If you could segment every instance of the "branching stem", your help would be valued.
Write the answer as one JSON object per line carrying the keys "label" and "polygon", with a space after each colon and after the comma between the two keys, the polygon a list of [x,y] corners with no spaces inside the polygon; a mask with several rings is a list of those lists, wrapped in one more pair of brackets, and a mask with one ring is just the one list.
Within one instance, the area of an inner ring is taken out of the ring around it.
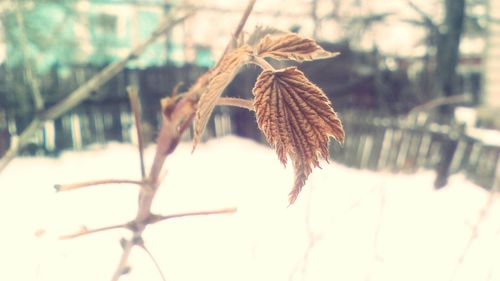
{"label": "branching stem", "polygon": [[[142,234],[146,225],[171,218],[222,213],[232,213],[236,211],[235,209],[228,209],[204,212],[189,213],[166,216],[156,216],[151,213],[151,206],[160,183],[159,178],[162,168],[167,156],[174,151],[182,135],[192,122],[196,109],[196,104],[202,92],[206,89],[211,75],[211,71],[206,71],[197,81],[169,110],[168,112],[163,112],[162,126],[159,133],[154,161],[149,174],[139,194],[138,210],[134,221],[138,222],[137,227],[134,231],[133,239],[126,242],[123,252],[112,279],[114,281],[118,280],[125,271],[130,253],[137,239],[142,239]],[[238,38],[252,10],[256,0],[250,0],[234,34],[234,38]],[[230,48],[233,38],[229,42],[223,55],[217,64],[216,68],[222,59]]]}

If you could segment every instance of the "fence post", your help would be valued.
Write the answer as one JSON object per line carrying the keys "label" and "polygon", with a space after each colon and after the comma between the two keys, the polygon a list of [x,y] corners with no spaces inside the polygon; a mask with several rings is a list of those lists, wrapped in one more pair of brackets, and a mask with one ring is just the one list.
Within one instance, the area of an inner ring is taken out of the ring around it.
{"label": "fence post", "polygon": [[464,126],[461,126],[458,130],[458,132],[454,131],[450,126],[449,135],[445,134],[440,134],[440,138],[443,138],[442,148],[440,153],[441,155],[439,162],[437,165],[436,170],[437,176],[434,185],[435,189],[439,189],[447,185],[451,165],[458,143],[459,139],[463,134],[464,130]]}

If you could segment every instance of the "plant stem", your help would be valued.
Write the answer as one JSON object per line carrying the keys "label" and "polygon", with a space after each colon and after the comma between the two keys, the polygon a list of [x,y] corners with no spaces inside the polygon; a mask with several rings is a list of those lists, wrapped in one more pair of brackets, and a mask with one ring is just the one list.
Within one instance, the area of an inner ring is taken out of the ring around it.
{"label": "plant stem", "polygon": [[[192,121],[196,110],[196,104],[201,94],[205,89],[208,83],[211,71],[208,71],[200,77],[197,81],[179,101],[177,101],[171,112],[163,112],[163,117],[162,126],[159,133],[154,161],[149,174],[139,194],[138,211],[134,220],[138,227],[134,231],[134,236],[132,240],[128,240],[125,246],[119,263],[112,278],[113,281],[118,280],[127,266],[128,259],[131,251],[137,239],[142,239],[142,234],[146,226],[151,223],[151,218],[156,219],[157,221],[175,217],[194,215],[202,215],[203,212],[180,214],[169,216],[154,216],[151,212],[151,206],[160,183],[158,179],[167,156],[174,151],[180,139],[180,137]],[[257,0],[249,0],[247,7],[233,36],[238,37],[241,32],[256,1]],[[223,55],[217,64],[218,65],[231,46],[232,38]],[[226,208],[225,212],[229,212]],[[204,214],[209,214],[205,211]]]}
{"label": "plant stem", "polygon": [[107,179],[105,180],[98,180],[86,182],[72,184],[62,185],[55,185],[54,188],[55,188],[57,192],[63,192],[78,189],[85,187],[98,185],[115,184],[130,184],[139,185],[139,186],[143,185],[143,182],[139,181],[123,179]]}
{"label": "plant stem", "polygon": [[60,239],[64,240],[69,239],[76,238],[82,236],[100,232],[106,231],[114,229],[125,228],[127,228],[127,224],[117,224],[119,225],[115,225],[99,228],[90,230],[84,229],[78,233],[60,236]]}
{"label": "plant stem", "polygon": [[243,108],[247,109],[251,111],[255,111],[253,103],[253,101],[244,99],[229,97],[222,97],[217,100],[217,105],[232,106]]}
{"label": "plant stem", "polygon": [[195,216],[215,215],[216,214],[232,214],[236,212],[238,210],[235,208],[227,208],[223,209],[213,210],[207,211],[189,212],[170,215],[153,215],[151,218],[147,223],[152,224],[165,220],[176,218]]}
{"label": "plant stem", "polygon": [[[231,48],[232,44],[240,35],[246,23],[248,18],[251,13],[256,2],[256,0],[250,0],[247,4],[246,8],[233,35],[233,36],[227,45],[221,57],[221,58],[224,57]],[[222,60],[220,59],[217,64],[216,68]]]}
{"label": "plant stem", "polygon": [[124,246],[121,258],[120,259],[119,263],[113,275],[111,280],[113,281],[117,281],[124,274],[124,270],[127,268],[128,264],[128,257],[129,257],[132,250],[132,249],[135,245],[132,238],[132,240],[128,240]]}
{"label": "plant stem", "polygon": [[265,59],[259,56],[254,56],[251,62],[252,62],[257,65],[261,67],[264,71],[270,70],[271,71],[275,71],[274,67],[268,63]]}
{"label": "plant stem", "polygon": [[147,254],[150,258],[158,271],[163,281],[166,281],[165,275],[163,273],[159,264],[147,247],[146,247],[143,242],[140,246]]}
{"label": "plant stem", "polygon": [[128,94],[131,105],[131,108],[133,113],[136,130],[138,141],[138,147],[140,159],[140,165],[141,177],[143,181],[146,176],[144,160],[144,144],[142,130],[141,114],[141,110],[140,101],[138,95],[138,91],[136,86],[128,86],[127,89]]}

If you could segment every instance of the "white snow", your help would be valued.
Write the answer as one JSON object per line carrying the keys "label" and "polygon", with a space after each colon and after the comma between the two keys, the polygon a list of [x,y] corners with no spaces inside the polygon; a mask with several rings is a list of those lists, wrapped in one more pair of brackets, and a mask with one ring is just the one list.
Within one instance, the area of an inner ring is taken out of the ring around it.
{"label": "white snow", "polygon": [[[411,175],[380,173],[350,169],[334,163],[323,163],[323,168],[314,170],[296,204],[287,208],[287,195],[292,183],[291,167],[283,168],[273,151],[265,146],[234,137],[225,137],[200,145],[194,154],[190,153],[191,145],[183,142],[166,163],[167,174],[153,207],[155,212],[163,214],[234,207],[239,208],[236,214],[167,220],[147,229],[144,236],[147,245],[160,264],[168,280],[184,281],[193,280],[435,280],[500,280],[500,204],[498,198],[469,182],[461,175],[452,177],[448,186],[439,192],[432,189],[433,172],[421,172]],[[91,187],[69,192],[55,193],[52,185],[108,178],[139,179],[138,151],[132,146],[125,144],[110,144],[80,152],[66,152],[59,159],[39,158],[17,158],[0,176],[0,280],[109,280],[122,253],[118,240],[130,234],[125,230],[115,230],[62,241],[58,236],[76,232],[83,225],[92,228],[125,222],[133,218],[136,211],[137,187],[124,185]],[[120,280],[161,280],[152,262],[141,249],[134,249],[130,259],[131,272]],[[148,147],[146,163],[151,163],[154,147]]]}

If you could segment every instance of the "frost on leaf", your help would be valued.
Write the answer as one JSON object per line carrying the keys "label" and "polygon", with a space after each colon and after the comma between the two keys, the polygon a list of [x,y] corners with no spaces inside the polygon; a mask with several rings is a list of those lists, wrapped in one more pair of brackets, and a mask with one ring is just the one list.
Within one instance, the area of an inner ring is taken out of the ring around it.
{"label": "frost on leaf", "polygon": [[279,60],[295,60],[299,62],[333,57],[339,54],[326,51],[321,47],[312,39],[305,38],[293,33],[286,33],[286,34],[274,36],[272,35],[266,35],[259,43],[256,48],[255,53],[257,56],[264,57],[270,57]]}
{"label": "frost on leaf", "polygon": [[202,94],[198,103],[196,115],[194,122],[195,130],[193,140],[193,148],[197,145],[206,126],[212,112],[219,98],[228,84],[230,83],[239,70],[241,66],[250,60],[251,49],[247,44],[226,54],[218,66],[214,71],[214,73],[208,84],[206,91]]}
{"label": "frost on leaf", "polygon": [[322,90],[307,79],[301,71],[294,67],[290,67],[283,70],[276,71],[266,70],[259,75],[253,90],[257,122],[269,143],[274,146],[281,162],[286,165],[288,155],[292,160],[295,172],[295,182],[289,198],[290,203],[294,203],[313,167],[319,166],[318,154],[328,161],[328,142],[330,136],[339,142],[343,142],[344,134],[341,122],[333,109],[329,100]]}

